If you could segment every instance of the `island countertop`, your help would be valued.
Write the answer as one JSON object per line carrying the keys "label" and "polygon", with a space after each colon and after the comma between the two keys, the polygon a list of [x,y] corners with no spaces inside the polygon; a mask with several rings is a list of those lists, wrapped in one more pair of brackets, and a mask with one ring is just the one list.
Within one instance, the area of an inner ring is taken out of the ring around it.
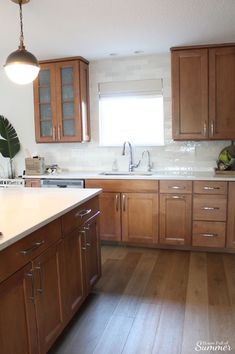
{"label": "island countertop", "polygon": [[0,251],[12,244],[66,213],[69,211],[101,193],[102,189],[64,189],[20,188],[15,188],[11,189],[1,189],[0,192]]}

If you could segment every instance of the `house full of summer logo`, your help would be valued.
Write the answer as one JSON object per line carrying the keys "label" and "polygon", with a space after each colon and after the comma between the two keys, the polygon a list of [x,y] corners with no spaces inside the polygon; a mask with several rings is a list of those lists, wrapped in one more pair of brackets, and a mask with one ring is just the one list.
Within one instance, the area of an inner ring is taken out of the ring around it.
{"label": "house full of summer logo", "polygon": [[204,341],[197,341],[194,349],[198,352],[220,352],[226,352],[226,353],[232,350],[232,348],[228,341],[224,342],[225,341],[208,342]]}

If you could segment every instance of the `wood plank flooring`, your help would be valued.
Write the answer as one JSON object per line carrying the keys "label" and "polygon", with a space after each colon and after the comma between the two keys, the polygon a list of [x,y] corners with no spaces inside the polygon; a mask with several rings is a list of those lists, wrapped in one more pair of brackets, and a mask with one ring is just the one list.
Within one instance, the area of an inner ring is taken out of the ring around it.
{"label": "wood plank flooring", "polygon": [[64,333],[50,350],[49,354],[160,354],[190,354],[199,352],[206,353],[235,353],[235,255],[197,252],[162,250],[108,246],[102,246],[103,276],[96,286],[93,293],[89,297]]}

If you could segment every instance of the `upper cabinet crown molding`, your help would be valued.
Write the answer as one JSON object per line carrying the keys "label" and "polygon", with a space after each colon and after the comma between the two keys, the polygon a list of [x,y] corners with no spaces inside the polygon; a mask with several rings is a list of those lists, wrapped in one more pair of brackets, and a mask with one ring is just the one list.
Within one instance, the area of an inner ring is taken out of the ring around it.
{"label": "upper cabinet crown molding", "polygon": [[88,61],[80,57],[74,57],[70,58],[66,58],[40,61],[40,69],[38,78],[34,82],[34,104],[35,130],[36,142],[41,143],[82,142],[90,140],[89,96],[89,82]]}
{"label": "upper cabinet crown molding", "polygon": [[235,139],[235,125],[234,121],[235,103],[235,44],[224,44],[216,46],[214,45],[206,46],[176,47],[171,49],[172,87],[172,114],[173,138],[176,140],[214,140]]}

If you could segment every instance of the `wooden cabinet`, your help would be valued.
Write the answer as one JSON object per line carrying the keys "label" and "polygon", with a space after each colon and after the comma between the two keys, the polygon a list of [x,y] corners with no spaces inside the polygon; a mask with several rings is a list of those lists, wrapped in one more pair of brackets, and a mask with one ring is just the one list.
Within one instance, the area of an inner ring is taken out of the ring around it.
{"label": "wooden cabinet", "polygon": [[62,250],[62,277],[61,282],[62,290],[64,319],[67,324],[68,322],[81,305],[85,298],[88,294],[101,275],[100,237],[99,232],[99,203],[98,196],[79,206],[62,216],[62,231],[63,235]]}
{"label": "wooden cabinet", "polygon": [[193,220],[192,243],[193,246],[217,248],[224,248],[225,246],[226,231],[227,211],[227,182],[195,181],[194,184],[193,209]]}
{"label": "wooden cabinet", "polygon": [[228,195],[228,211],[227,230],[227,240],[226,247],[231,249],[235,249],[235,182],[229,182]]}
{"label": "wooden cabinet", "polygon": [[235,105],[234,97],[235,91],[235,46],[204,46],[172,48],[171,52],[172,68],[172,84],[173,138],[176,140],[193,140],[228,139],[235,139],[235,133],[234,115]]}
{"label": "wooden cabinet", "polygon": [[38,354],[37,332],[33,299],[34,298],[33,275],[30,264],[29,264],[17,272],[16,273],[0,284],[0,326],[1,330],[0,341],[1,354]]}
{"label": "wooden cabinet", "polygon": [[63,320],[62,306],[61,289],[61,255],[60,242],[51,247],[44,253],[35,259],[32,264],[33,268],[35,283],[35,306],[38,335],[39,353],[46,353],[54,342],[62,330],[64,325]]}
{"label": "wooden cabinet", "polygon": [[62,275],[61,284],[62,288],[63,306],[64,319],[67,324],[69,321],[81,305],[84,300],[85,296],[85,292],[83,278],[84,271],[82,261],[82,254],[81,235],[77,229],[65,236],[62,245],[62,250],[63,254],[62,259],[62,270],[61,268]]}
{"label": "wooden cabinet", "polygon": [[0,252],[0,342],[1,354],[46,354],[57,338],[81,304],[101,275],[99,229],[99,199],[95,197],[70,211],[66,214],[18,241]]}
{"label": "wooden cabinet", "polygon": [[70,58],[44,61],[40,63],[40,70],[38,78],[34,82],[34,99],[35,121],[35,129],[36,141],[39,143],[77,142],[90,141],[89,110],[89,93],[88,62],[80,56],[76,58]]}
{"label": "wooden cabinet", "polygon": [[192,199],[192,181],[161,181],[160,184],[160,244],[179,245],[189,245],[191,240],[191,219],[192,211],[191,213]]}
{"label": "wooden cabinet", "polygon": [[80,234],[82,235],[82,247],[83,255],[84,275],[83,277],[84,281],[85,293],[86,295],[90,292],[92,288],[101,276],[101,259],[100,248],[99,225],[99,216],[100,212],[99,211],[86,221],[80,230]]}
{"label": "wooden cabinet", "polygon": [[90,187],[103,188],[104,191],[101,196],[100,201],[101,220],[100,221],[100,235],[102,240],[115,241],[121,241],[129,243],[141,244],[156,244],[158,241],[158,181],[134,180],[86,180],[86,187]]}

